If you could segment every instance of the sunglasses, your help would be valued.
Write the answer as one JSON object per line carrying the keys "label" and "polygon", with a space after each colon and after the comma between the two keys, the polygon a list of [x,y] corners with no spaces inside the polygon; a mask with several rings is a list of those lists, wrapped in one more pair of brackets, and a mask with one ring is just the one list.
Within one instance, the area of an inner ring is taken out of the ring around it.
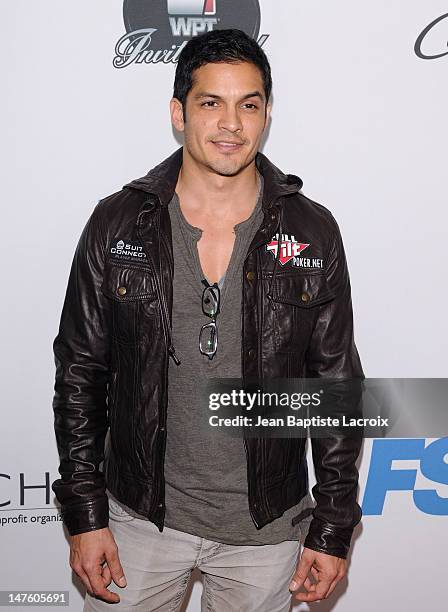
{"label": "sunglasses", "polygon": [[207,356],[211,360],[216,353],[218,342],[218,333],[216,323],[216,318],[220,310],[220,290],[217,283],[210,285],[204,278],[201,282],[206,286],[202,295],[202,310],[204,314],[211,318],[211,322],[203,325],[200,331],[199,338],[199,349],[201,353]]}

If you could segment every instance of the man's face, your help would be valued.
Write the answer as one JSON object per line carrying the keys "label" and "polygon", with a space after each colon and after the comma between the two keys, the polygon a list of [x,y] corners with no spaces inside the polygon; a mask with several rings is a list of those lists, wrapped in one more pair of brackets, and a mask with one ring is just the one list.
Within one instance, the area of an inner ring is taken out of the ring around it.
{"label": "man's face", "polygon": [[258,150],[263,132],[270,116],[271,107],[266,102],[261,72],[255,65],[247,62],[239,63],[208,63],[193,72],[193,86],[186,99],[186,121],[184,122],[181,104],[174,97],[171,101],[172,122],[176,129],[184,132],[184,144],[189,155],[198,163],[218,174],[226,176],[236,175],[253,161]]}

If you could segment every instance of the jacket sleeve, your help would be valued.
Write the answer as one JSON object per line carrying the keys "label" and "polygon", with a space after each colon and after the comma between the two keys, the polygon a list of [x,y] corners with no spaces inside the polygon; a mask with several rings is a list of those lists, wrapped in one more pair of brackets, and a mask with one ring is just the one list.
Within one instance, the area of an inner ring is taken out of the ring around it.
{"label": "jacket sleeve", "polygon": [[107,390],[110,358],[109,339],[110,314],[108,301],[102,293],[101,288],[105,249],[105,240],[99,220],[100,201],[94,209],[83,230],[76,248],[71,267],[58,333],[53,343],[56,370],[53,402],[54,426],[60,462],[59,467],[60,478],[53,482],[52,488],[61,506],[62,519],[72,535],[109,526],[108,502],[103,474],[99,467],[104,457],[104,443],[108,426],[107,409]]}
{"label": "jacket sleeve", "polygon": [[[358,472],[356,463],[362,444],[362,437],[338,437],[311,437],[312,454],[317,484],[311,489],[316,502],[311,523],[304,545],[308,548],[345,559],[349,550],[353,529],[361,521],[362,511],[356,500],[358,487]],[[307,376],[346,379],[348,390],[344,400],[344,393],[340,394],[339,411],[346,401],[347,412],[355,413],[356,409],[354,402],[359,403],[359,397],[353,393],[353,381],[360,386],[364,376],[358,352],[354,342],[351,291],[348,269],[341,235],[337,222],[332,218],[335,227],[327,261],[327,282],[335,294],[335,298],[329,303],[320,306],[306,358]]]}

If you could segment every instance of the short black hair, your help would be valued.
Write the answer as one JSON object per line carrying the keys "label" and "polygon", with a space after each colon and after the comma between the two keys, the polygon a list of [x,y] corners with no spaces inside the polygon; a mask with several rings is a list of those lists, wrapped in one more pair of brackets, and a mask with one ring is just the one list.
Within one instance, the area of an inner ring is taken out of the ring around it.
{"label": "short black hair", "polygon": [[268,102],[271,94],[272,86],[271,68],[267,56],[257,42],[243,31],[238,29],[216,29],[190,39],[180,53],[175,74],[173,97],[177,98],[182,104],[184,115],[186,121],[185,106],[187,96],[193,85],[193,71],[208,63],[229,63],[248,62],[253,64],[260,70],[263,80],[266,103]]}

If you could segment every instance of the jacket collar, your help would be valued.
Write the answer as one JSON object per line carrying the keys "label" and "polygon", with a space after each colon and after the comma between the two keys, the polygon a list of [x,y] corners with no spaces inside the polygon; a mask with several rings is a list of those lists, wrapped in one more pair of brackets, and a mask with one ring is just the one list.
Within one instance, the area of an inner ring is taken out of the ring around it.
{"label": "jacket collar", "polygon": [[[172,200],[183,158],[183,147],[181,147],[152,169],[144,176],[127,183],[122,187],[135,189],[152,194],[157,195],[162,206],[166,206]],[[285,174],[279,169],[262,153],[258,152],[255,159],[256,165],[264,180],[262,210],[267,210],[279,196],[299,192],[304,182],[296,175]]]}

